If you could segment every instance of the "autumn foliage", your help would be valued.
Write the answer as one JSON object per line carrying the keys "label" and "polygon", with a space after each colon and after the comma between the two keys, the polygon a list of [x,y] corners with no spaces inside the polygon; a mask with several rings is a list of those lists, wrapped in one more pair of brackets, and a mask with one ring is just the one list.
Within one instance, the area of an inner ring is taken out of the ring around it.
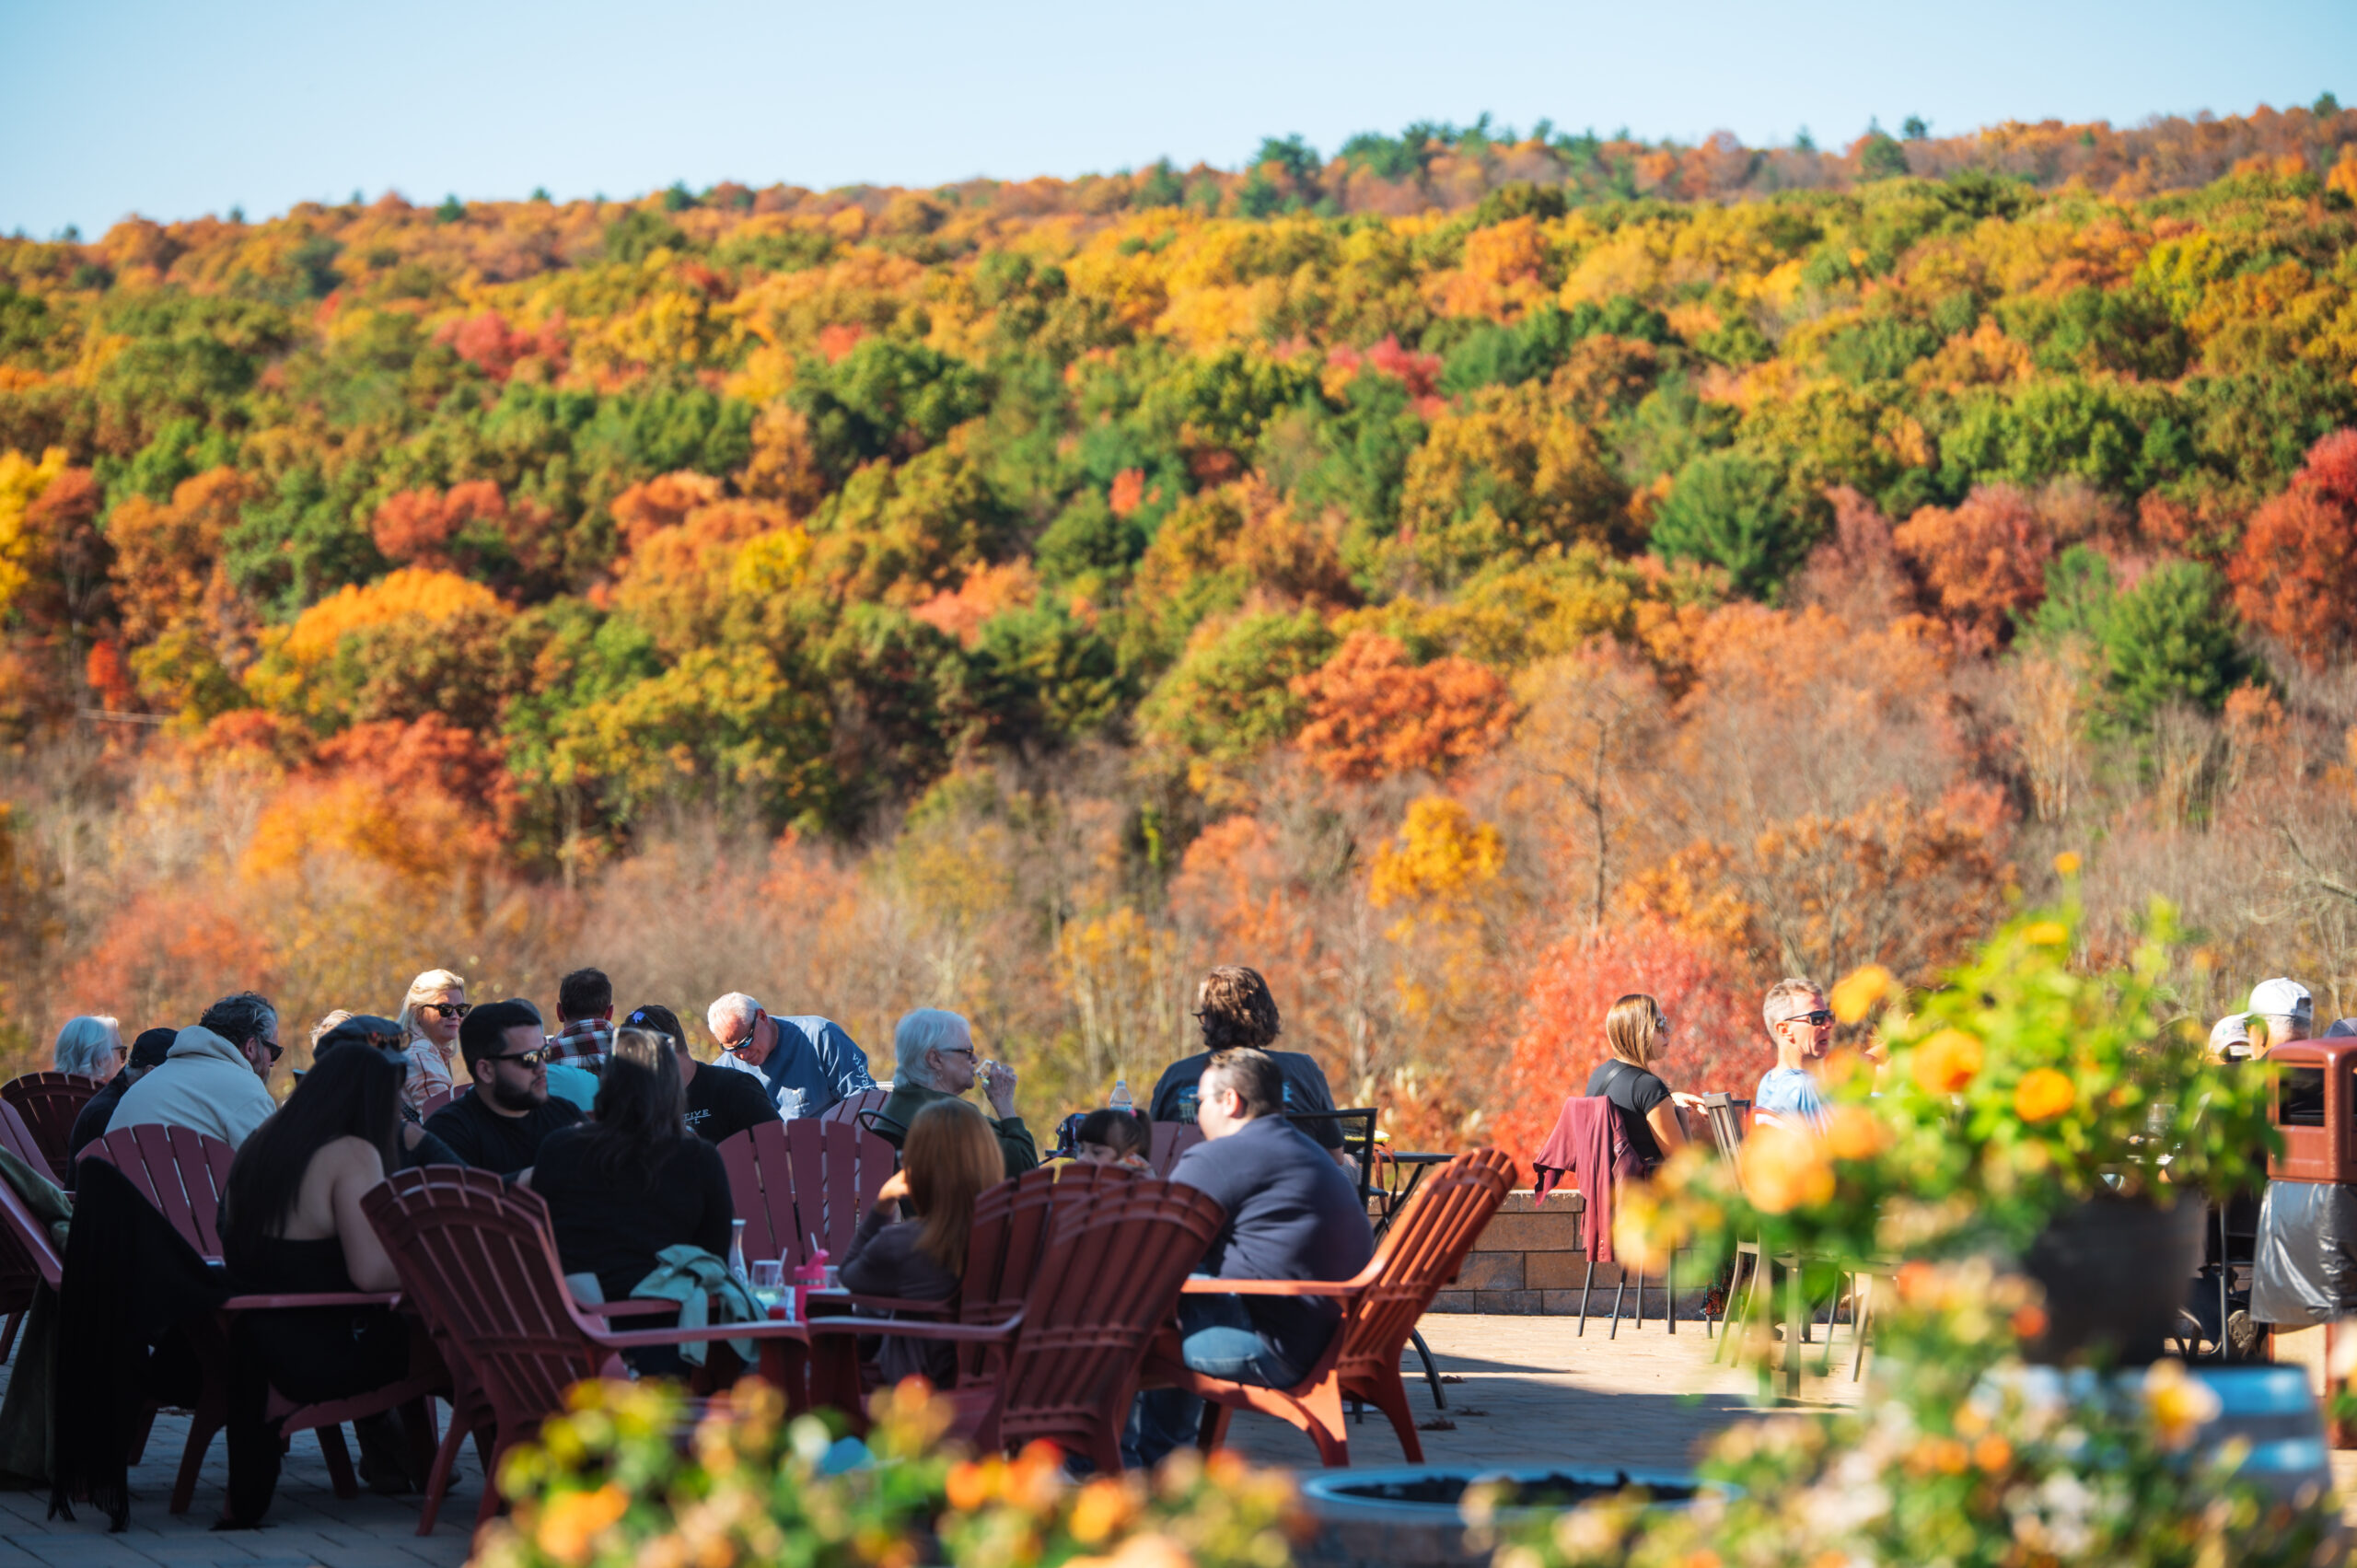
{"label": "autumn foliage", "polygon": [[269,219],[126,220],[95,241],[0,239],[0,1044],[23,1058],[72,1010],[174,1023],[236,985],[277,987],[292,1016],[394,1003],[408,974],[451,966],[485,994],[537,994],[581,961],[691,1019],[726,989],[841,1017],[875,1051],[910,1005],[956,1005],[1022,1074],[1032,1116],[1150,1080],[1192,1044],[1191,982],[1212,962],[1252,963],[1345,1102],[1379,1104],[1402,1144],[1530,1143],[1593,1066],[1611,1000],[1650,991],[1673,1018],[1672,1085],[1747,1090],[1767,1061],[1757,996],[1782,974],[1832,981],[1862,963],[1928,982],[2074,850],[2091,947],[2120,949],[2157,891],[2203,934],[2203,963],[2169,977],[2190,1010],[2224,1012],[2258,976],[2288,972],[2357,1006],[2351,659],[2357,656],[2357,114],[2328,102],[2249,114],[1761,148],[1432,123],[1318,151],[1276,140],[1247,165],[907,190],[721,186],[621,201],[306,203]]}

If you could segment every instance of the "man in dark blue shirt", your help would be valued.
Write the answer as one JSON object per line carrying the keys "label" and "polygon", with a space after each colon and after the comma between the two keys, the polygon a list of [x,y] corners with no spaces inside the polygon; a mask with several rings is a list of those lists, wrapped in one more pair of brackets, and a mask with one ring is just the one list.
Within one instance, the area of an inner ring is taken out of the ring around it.
{"label": "man in dark blue shirt", "polygon": [[[1347,1281],[1365,1267],[1373,1253],[1372,1235],[1357,1189],[1324,1149],[1283,1118],[1283,1079],[1278,1064],[1264,1051],[1247,1049],[1216,1054],[1201,1077],[1198,1119],[1207,1140],[1181,1156],[1169,1179],[1201,1190],[1222,1203],[1228,1215],[1198,1271],[1213,1278]],[[1190,1369],[1228,1380],[1284,1388],[1297,1383],[1326,1353],[1342,1309],[1329,1296],[1185,1295],[1179,1310],[1182,1360]],[[1201,1402],[1181,1391],[1158,1388],[1143,1396],[1134,1426],[1133,1460],[1149,1466],[1192,1434]]]}

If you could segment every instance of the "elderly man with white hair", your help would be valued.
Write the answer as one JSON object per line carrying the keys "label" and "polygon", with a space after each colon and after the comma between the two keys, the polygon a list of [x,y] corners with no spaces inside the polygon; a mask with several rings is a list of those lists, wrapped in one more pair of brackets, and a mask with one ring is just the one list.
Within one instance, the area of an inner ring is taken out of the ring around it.
{"label": "elderly man with white hair", "polygon": [[1006,1175],[1013,1178],[1039,1165],[1035,1141],[1013,1106],[1017,1075],[1002,1063],[979,1061],[967,1018],[944,1009],[921,1008],[902,1016],[895,1030],[896,1063],[893,1091],[873,1121],[873,1131],[898,1147],[917,1113],[928,1103],[960,1097],[980,1082],[994,1115],[989,1119],[1003,1152]]}
{"label": "elderly man with white hair", "polygon": [[714,1065],[751,1074],[761,1078],[782,1120],[819,1116],[841,1101],[876,1087],[865,1054],[841,1026],[820,1016],[781,1017],[771,1016],[757,1000],[743,993],[731,993],[714,1001],[707,1009],[707,1027],[721,1053]]}

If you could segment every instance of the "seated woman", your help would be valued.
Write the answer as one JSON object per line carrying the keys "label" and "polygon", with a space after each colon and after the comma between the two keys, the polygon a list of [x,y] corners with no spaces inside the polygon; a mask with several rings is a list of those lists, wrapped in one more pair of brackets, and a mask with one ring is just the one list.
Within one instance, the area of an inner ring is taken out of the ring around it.
{"label": "seated woman", "polygon": [[[405,1062],[381,1051],[346,1049],[329,1052],[306,1073],[282,1107],[241,1145],[230,1168],[220,1217],[226,1266],[242,1289],[258,1295],[389,1290],[399,1287],[395,1267],[360,1208],[360,1198],[396,1167]],[[233,1375],[229,1417],[231,1478],[222,1527],[255,1527],[270,1504],[279,1469],[282,1440],[264,1417],[269,1386],[299,1404],[348,1397],[399,1380],[408,1368],[411,1337],[407,1323],[389,1307],[331,1307],[241,1314],[232,1365],[262,1368],[269,1379]],[[398,1444],[387,1423],[363,1423],[363,1468],[375,1487],[405,1491]]]}
{"label": "seated woman", "polygon": [[[904,1143],[902,1168],[887,1181],[856,1233],[840,1270],[842,1286],[857,1294],[923,1301],[945,1301],[956,1295],[961,1282],[976,1197],[1005,1179],[1004,1156],[993,1124],[970,1103],[945,1098],[925,1106],[912,1117]],[[877,1362],[887,1384],[918,1375],[945,1388],[955,1381],[955,1346],[884,1335]],[[898,1204],[904,1198],[916,1218],[900,1220]]]}
{"label": "seated woman", "polygon": [[1085,1115],[1074,1132],[1074,1158],[1080,1163],[1120,1166],[1136,1172],[1149,1171],[1149,1123],[1133,1112],[1111,1109],[1098,1109]]}
{"label": "seated woman", "polygon": [[1609,1098],[1629,1147],[1649,1172],[1688,1142],[1676,1106],[1694,1102],[1693,1097],[1675,1094],[1652,1068],[1667,1051],[1669,1022],[1654,997],[1639,993],[1620,996],[1607,1016],[1604,1030],[1611,1056],[1593,1072],[1584,1094]]}
{"label": "seated woman", "polygon": [[[724,1259],[730,1247],[734,1210],[726,1167],[716,1148],[685,1131],[683,1091],[672,1043],[661,1034],[627,1027],[616,1032],[589,1120],[552,1132],[540,1144],[533,1167],[518,1178],[546,1201],[561,1262],[567,1272],[594,1274],[607,1302],[625,1301],[639,1283],[660,1267],[657,1254],[674,1245],[691,1244]],[[675,1350],[635,1352],[632,1364],[644,1373],[675,1373],[681,1365]],[[649,1320],[633,1320],[632,1327],[654,1326]]]}

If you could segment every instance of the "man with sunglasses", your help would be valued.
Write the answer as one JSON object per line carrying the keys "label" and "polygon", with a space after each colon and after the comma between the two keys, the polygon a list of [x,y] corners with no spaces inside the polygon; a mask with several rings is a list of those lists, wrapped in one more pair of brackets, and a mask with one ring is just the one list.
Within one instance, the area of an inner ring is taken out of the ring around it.
{"label": "man with sunglasses", "polygon": [[1824,1114],[1823,1095],[1811,1067],[1822,1059],[1830,1042],[1834,1020],[1822,988],[1806,978],[1787,978],[1777,982],[1768,993],[1763,1005],[1763,1018],[1777,1051],[1777,1065],[1763,1074],[1754,1093],[1755,1119],[1805,1128],[1821,1123]]}
{"label": "man with sunglasses", "polygon": [[744,993],[730,993],[712,1002],[707,1010],[707,1028],[720,1053],[711,1065],[757,1075],[781,1120],[818,1117],[845,1099],[877,1087],[865,1052],[838,1023],[819,1016],[773,1016],[754,998]]}
{"label": "man with sunglasses", "polygon": [[541,1141],[551,1132],[583,1120],[581,1110],[568,1100],[550,1097],[545,1063],[546,1051],[540,1016],[528,1004],[511,1000],[474,1007],[461,1023],[459,1044],[474,1086],[428,1120],[426,1129],[470,1166],[510,1177],[534,1165]]}
{"label": "man with sunglasses", "polygon": [[179,1030],[162,1063],[127,1088],[108,1126],[108,1131],[147,1124],[183,1126],[239,1146],[277,1108],[267,1081],[283,1052],[276,1010],[266,998],[249,991],[220,999],[206,1009],[197,1025]]}

